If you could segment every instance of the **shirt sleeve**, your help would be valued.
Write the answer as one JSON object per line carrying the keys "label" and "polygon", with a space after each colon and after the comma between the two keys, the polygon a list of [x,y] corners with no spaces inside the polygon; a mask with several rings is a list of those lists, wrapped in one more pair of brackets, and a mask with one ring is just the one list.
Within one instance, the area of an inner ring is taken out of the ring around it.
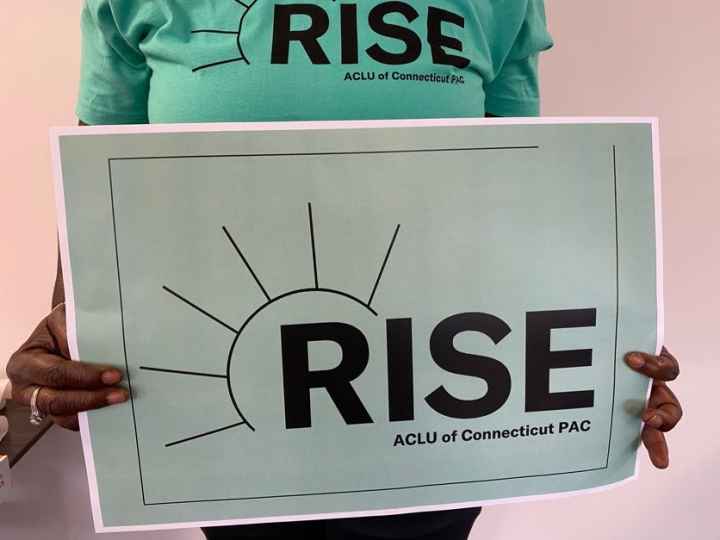
{"label": "shirt sleeve", "polygon": [[553,40],[548,31],[544,4],[544,0],[529,0],[526,15],[515,40],[508,53],[496,71],[497,75],[486,87],[486,112],[499,116],[518,117],[540,115],[540,106],[538,64],[539,53],[553,47]]}
{"label": "shirt sleeve", "polygon": [[81,16],[82,52],[79,92],[76,108],[77,115],[80,120],[91,125],[106,124],[127,124],[148,123],[147,105],[150,77],[150,71],[139,48],[128,40],[118,26],[111,0],[86,0]]}

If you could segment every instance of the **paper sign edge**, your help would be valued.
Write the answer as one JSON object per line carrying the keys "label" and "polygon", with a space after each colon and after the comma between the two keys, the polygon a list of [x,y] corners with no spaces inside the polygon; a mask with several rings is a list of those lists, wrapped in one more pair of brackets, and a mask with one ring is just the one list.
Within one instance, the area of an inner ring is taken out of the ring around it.
{"label": "paper sign edge", "polygon": [[311,121],[251,122],[186,123],[112,125],[90,126],[51,127],[51,134],[64,136],[170,133],[177,133],[257,131],[288,131],[299,130],[401,128],[424,127],[445,127],[521,125],[612,124],[645,124],[656,125],[657,117],[557,117],[545,116],[543,117],[467,118],[437,118],[394,120],[347,120]]}
{"label": "paper sign edge", "polygon": [[484,507],[505,504],[526,503],[562,499],[582,495],[590,495],[618,488],[637,479],[637,473],[625,478],[605,485],[585,489],[545,494],[484,500],[462,503],[453,503],[442,505],[427,505],[415,507],[406,507],[381,510],[349,512],[336,512],[324,514],[307,514],[284,516],[276,516],[254,519],[223,520],[200,522],[181,522],[132,526],[112,526],[96,528],[96,533],[141,532],[211,527],[245,525],[271,523],[320,520],[386,516],[449,510]]}
{"label": "paper sign edge", "polygon": [[[64,135],[61,130],[50,128],[50,134],[51,156],[55,193],[58,233],[58,239],[63,277],[66,311],[66,322],[68,346],[70,351],[71,359],[75,361],[79,360],[76,325],[76,317],[69,246],[62,168],[60,153],[60,137]],[[87,413],[79,413],[79,419],[80,431],[94,525],[96,531],[104,530],[104,526],[99,499],[99,490],[96,481],[96,471],[88,422]]]}
{"label": "paper sign edge", "polygon": [[[60,137],[67,136],[155,133],[176,133],[342,129],[383,128],[489,126],[512,125],[625,124],[647,124],[651,125],[656,241],[657,310],[657,355],[661,350],[664,340],[664,327],[661,190],[658,121],[657,117],[519,117],[515,118],[462,118],[440,119],[385,120],[210,123],[174,124],[155,124],[55,127],[50,128],[51,148],[61,262],[63,270],[66,307],[68,342],[72,360],[79,360],[76,327],[76,319],[67,227],[67,222],[59,145]],[[596,493],[619,487],[639,477],[639,452],[636,456],[633,476],[605,485],[581,490],[444,505],[432,505],[371,511],[339,512],[324,514],[303,514],[295,516],[275,516],[268,518],[151,524],[132,526],[105,526],[102,516],[87,413],[79,413],[81,438],[87,473],[94,528],[97,533],[133,532],[278,522],[395,515],[409,513],[467,508],[565,498],[576,495]]]}

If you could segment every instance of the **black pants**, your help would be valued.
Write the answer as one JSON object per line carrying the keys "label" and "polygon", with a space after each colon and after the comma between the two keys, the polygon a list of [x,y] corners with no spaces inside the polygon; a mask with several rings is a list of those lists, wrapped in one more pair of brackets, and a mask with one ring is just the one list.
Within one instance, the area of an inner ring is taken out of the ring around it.
{"label": "black pants", "polygon": [[282,523],[231,527],[203,528],[207,540],[239,540],[252,539],[275,540],[365,540],[388,539],[427,540],[467,540],[473,525],[480,511],[479,509],[473,509],[379,517]]}

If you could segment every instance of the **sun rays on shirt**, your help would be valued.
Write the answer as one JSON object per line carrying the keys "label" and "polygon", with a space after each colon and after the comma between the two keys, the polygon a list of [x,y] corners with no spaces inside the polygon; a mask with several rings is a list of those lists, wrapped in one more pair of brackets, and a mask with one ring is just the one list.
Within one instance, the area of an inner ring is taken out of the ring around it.
{"label": "sun rays on shirt", "polygon": [[243,49],[241,38],[243,26],[246,16],[259,0],[254,0],[248,3],[242,2],[239,0],[231,0],[243,7],[243,11],[236,30],[212,29],[203,28],[192,30],[191,34],[212,34],[222,36],[235,36],[235,43],[240,56],[220,60],[194,67],[192,71],[197,72],[206,69],[231,63],[242,62],[249,66],[250,62]]}

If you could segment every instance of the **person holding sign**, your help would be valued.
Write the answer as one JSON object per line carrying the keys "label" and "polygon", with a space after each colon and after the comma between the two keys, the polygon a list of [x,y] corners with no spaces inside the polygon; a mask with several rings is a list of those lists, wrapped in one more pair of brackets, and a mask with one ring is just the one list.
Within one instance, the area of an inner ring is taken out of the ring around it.
{"label": "person holding sign", "polygon": [[[538,54],[552,46],[542,0],[463,2],[449,0],[348,2],[277,3],[266,0],[215,0],[211,3],[128,0],[86,0],[82,18],[83,62],[77,113],[82,125],[160,123],[423,118],[497,116],[534,116],[539,115]],[[77,413],[125,402],[130,397],[122,385],[124,374],[115,367],[69,361],[61,270],[59,266],[52,312],[42,320],[27,342],[13,355],[7,368],[14,400],[32,405],[34,416],[50,415],[58,425],[77,430]],[[466,539],[480,510],[468,509],[394,516],[206,529],[208,539],[271,538],[369,538]],[[665,348],[659,356],[634,351],[626,356],[627,365],[653,379],[651,397],[642,416],[645,423],[642,438],[654,465],[661,469],[670,465],[664,433],[674,428],[682,414],[681,406],[666,383],[678,377],[678,362]]]}

